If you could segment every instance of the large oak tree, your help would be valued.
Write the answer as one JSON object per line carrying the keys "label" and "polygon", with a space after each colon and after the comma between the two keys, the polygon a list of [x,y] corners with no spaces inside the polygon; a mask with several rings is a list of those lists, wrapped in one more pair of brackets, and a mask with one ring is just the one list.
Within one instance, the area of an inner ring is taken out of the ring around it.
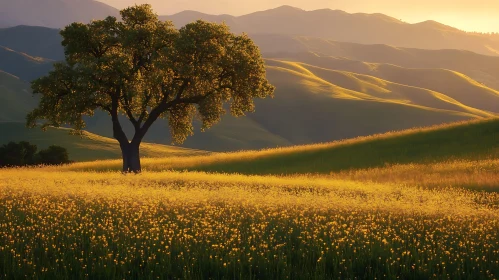
{"label": "large oak tree", "polygon": [[[264,62],[258,48],[247,35],[234,35],[226,25],[196,21],[177,30],[170,21],[160,21],[149,5],[140,5],[121,10],[121,21],[111,17],[86,24],[73,23],[61,31],[65,53],[65,62],[55,64],[54,71],[32,83],[33,93],[41,95],[40,105],[27,116],[28,126],[35,127],[41,121],[43,127],[69,125],[79,132],[85,127],[84,116],[92,116],[98,109],[107,112],[112,120],[114,137],[119,143],[122,151],[124,172],[141,172],[139,148],[144,137],[154,122],[160,118],[167,118],[174,143],[182,143],[193,131],[193,118],[200,118],[204,130],[219,121],[229,103],[232,115],[239,116],[254,109],[253,98],[264,98],[273,94],[275,88],[267,82]],[[134,135],[130,140],[125,133],[120,122],[120,115],[124,115],[134,127]]]}

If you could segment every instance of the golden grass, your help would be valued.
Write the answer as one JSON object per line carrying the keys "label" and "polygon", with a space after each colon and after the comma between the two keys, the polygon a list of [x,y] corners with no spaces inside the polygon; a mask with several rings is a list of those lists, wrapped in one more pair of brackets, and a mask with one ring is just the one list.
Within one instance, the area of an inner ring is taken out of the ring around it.
{"label": "golden grass", "polygon": [[[438,125],[430,127],[422,127],[405,130],[348,139],[331,142],[297,146],[258,150],[259,151],[244,151],[225,153],[217,153],[185,156],[185,153],[180,156],[173,156],[161,158],[146,158],[142,159],[142,165],[144,170],[157,172],[175,169],[180,170],[208,166],[219,163],[242,162],[247,162],[258,159],[291,155],[309,152],[319,152],[345,146],[357,144],[368,143],[374,141],[380,141],[423,133],[427,133],[438,132],[463,127],[471,127],[488,122],[496,122],[496,119],[489,121],[477,120],[467,121]],[[122,164],[122,160],[102,160],[104,161],[85,162],[77,163],[61,167],[48,168],[45,170],[68,171],[105,171],[120,170]]]}
{"label": "golden grass", "polygon": [[[168,199],[179,195],[187,200],[198,201],[201,197],[192,195],[197,192],[204,199],[238,200],[237,203],[250,199],[252,203],[287,204],[289,199],[298,204],[313,207],[342,207],[367,210],[373,207],[398,212],[403,211],[431,214],[437,214],[442,211],[456,215],[479,215],[486,212],[494,215],[499,214],[490,210],[488,205],[478,205],[475,200],[475,196],[480,194],[465,190],[457,190],[447,186],[437,190],[403,186],[399,184],[385,184],[358,182],[342,179],[332,179],[328,177],[294,176],[250,176],[234,174],[212,174],[200,172],[185,172],[171,171],[148,173],[136,176],[127,176],[114,172],[97,173],[91,172],[48,172],[43,168],[21,169],[8,169],[0,171],[1,186],[5,189],[44,194],[89,195],[93,198],[106,197],[106,199],[116,198],[118,194],[131,198],[144,196],[150,199]],[[499,200],[499,194],[486,194],[489,196]],[[178,185],[171,190],[170,185]],[[349,196],[353,199],[343,199]]]}
{"label": "golden grass", "polygon": [[0,277],[50,279],[79,278],[227,278],[266,279],[397,278],[418,277],[422,278],[461,277],[477,279],[494,278],[499,272],[499,195],[454,188],[426,189],[396,184],[364,183],[326,178],[302,176],[287,177],[230,175],[187,172],[161,172],[127,176],[118,173],[62,172],[42,169],[0,169],[0,261]]}
{"label": "golden grass", "polygon": [[[139,175],[124,175],[106,170],[119,169],[122,161],[107,161],[80,163],[59,167],[21,168],[0,170],[0,278],[66,279],[71,278],[116,279],[130,278],[189,279],[386,279],[439,278],[495,279],[499,273],[499,159],[457,160],[435,163],[405,164],[319,175],[309,174],[282,176],[266,176],[174,171],[170,169],[196,169],[220,163],[231,165],[240,161],[256,164],[258,159],[314,152],[320,154],[327,149],[363,144],[373,147],[371,143],[397,138],[395,142],[403,145],[416,134],[430,140],[432,132],[455,134],[464,131],[471,136],[494,129],[497,120],[468,122],[424,128],[329,143],[268,150],[143,160],[145,172]],[[474,147],[464,140],[462,147]],[[490,151],[480,146],[478,151]]]}
{"label": "golden grass", "polygon": [[338,180],[352,180],[366,182],[391,183],[395,182],[406,185],[430,188],[463,187],[461,188],[492,191],[499,192],[499,159],[491,160],[458,160],[424,164],[399,164],[386,167],[344,171],[335,174],[331,174],[330,178]]}
{"label": "golden grass", "polygon": [[[473,118],[488,118],[497,116],[496,114],[466,105],[443,93],[428,89],[396,83],[372,76],[324,68],[301,62],[272,59],[267,59],[268,68],[275,71],[285,72],[300,78],[303,84],[309,88],[310,92],[326,94],[334,98],[355,100],[359,100],[398,104],[436,112],[443,112],[461,115]],[[499,93],[484,86],[464,75],[458,72],[450,71],[455,75],[464,81],[478,88],[483,88],[488,90],[495,95]],[[434,69],[422,69],[425,71],[431,71]]]}

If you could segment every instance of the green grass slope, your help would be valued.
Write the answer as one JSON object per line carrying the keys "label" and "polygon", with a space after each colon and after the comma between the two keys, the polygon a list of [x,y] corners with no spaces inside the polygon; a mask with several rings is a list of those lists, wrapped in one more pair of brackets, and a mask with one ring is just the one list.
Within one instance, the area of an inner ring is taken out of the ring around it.
{"label": "green grass slope", "polygon": [[203,159],[199,159],[197,166],[190,168],[194,170],[248,174],[288,174],[321,173],[326,174],[343,170],[373,168],[393,164],[426,163],[460,159],[474,160],[499,158],[499,119],[476,121],[422,129],[417,129],[331,143],[264,151],[247,152],[240,154],[230,154],[221,160],[203,165]]}
{"label": "green grass slope", "polygon": [[[0,144],[5,144],[11,141],[17,142],[22,141],[27,141],[38,146],[39,150],[47,147],[51,145],[58,145],[64,147],[68,150],[71,160],[78,161],[88,161],[112,159],[121,159],[121,152],[118,143],[113,139],[103,137],[90,133],[86,132],[81,136],[71,135],[68,129],[61,129],[49,128],[46,132],[39,129],[29,129],[25,127],[24,123],[14,122],[0,122]],[[155,144],[143,143],[141,146],[141,156],[146,157],[162,157],[181,156],[204,155],[208,154],[208,152],[201,151]]]}

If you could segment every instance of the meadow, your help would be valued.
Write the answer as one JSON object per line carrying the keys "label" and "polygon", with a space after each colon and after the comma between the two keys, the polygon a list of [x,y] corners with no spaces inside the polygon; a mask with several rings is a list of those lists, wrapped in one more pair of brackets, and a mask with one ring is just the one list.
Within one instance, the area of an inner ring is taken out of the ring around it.
{"label": "meadow", "polygon": [[402,185],[367,183],[323,178],[226,175],[176,172],[146,173],[139,176],[125,176],[115,173],[67,172],[48,172],[36,169],[14,169],[0,171],[0,241],[0,274],[7,279],[67,279],[72,278],[105,279],[129,278],[164,279],[225,279],[236,278],[265,279],[398,278],[409,279],[436,278],[465,279],[493,279],[499,275],[499,195],[494,192],[479,192],[455,188],[427,189]]}
{"label": "meadow", "polygon": [[[11,279],[352,279],[497,279],[499,271],[499,161],[495,156],[494,136],[484,136],[476,140],[485,146],[469,141],[477,132],[494,131],[498,121],[481,121],[370,137],[340,142],[273,150],[144,160],[145,172],[139,175],[123,175],[114,170],[115,161],[100,161],[57,167],[22,168],[0,170],[0,278]],[[380,148],[375,156],[342,161],[334,159],[315,158],[316,166],[310,166],[310,161],[302,161],[300,174],[290,159],[301,159],[315,155],[341,153],[366,151],[363,145]],[[290,172],[281,172],[283,167],[264,172],[263,161],[290,161]],[[395,156],[379,147],[402,149],[404,141],[412,143],[412,151]],[[253,174],[238,174],[232,171],[254,162]],[[429,151],[418,162],[414,151]],[[454,153],[459,146],[472,152]],[[442,142],[448,143],[445,149],[435,150]],[[388,165],[378,164],[391,158]],[[331,172],[321,172],[328,166]],[[234,168],[225,172],[221,168]]]}

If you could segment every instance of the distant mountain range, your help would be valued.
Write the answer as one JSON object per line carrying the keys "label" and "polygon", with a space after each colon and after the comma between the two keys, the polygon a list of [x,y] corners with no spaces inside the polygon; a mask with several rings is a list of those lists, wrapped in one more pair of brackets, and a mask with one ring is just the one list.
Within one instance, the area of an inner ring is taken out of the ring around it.
{"label": "distant mountain range", "polygon": [[426,49],[454,49],[467,50],[482,54],[493,55],[499,55],[499,36],[493,36],[468,33],[434,21],[427,21],[415,24],[409,24],[383,14],[367,14],[361,13],[351,14],[338,10],[325,9],[312,11],[306,11],[288,6],[283,6],[278,8],[237,17],[225,15],[215,16],[192,11],[186,11],[170,16],[165,16],[161,18],[171,20],[178,26],[182,26],[189,22],[199,19],[217,22],[225,22],[236,32],[245,32],[251,35],[260,35],[267,34],[272,35],[305,36],[345,42],[368,44],[386,44],[401,47],[406,47]]}
{"label": "distant mountain range", "polygon": [[[245,32],[252,35],[265,35],[302,36],[320,38],[330,40],[366,44],[386,44],[395,46],[425,49],[452,49],[467,50],[486,55],[499,55],[499,36],[494,36],[468,33],[434,21],[430,21],[414,24],[409,24],[383,14],[365,14],[361,13],[351,14],[338,10],[324,9],[312,11],[306,11],[288,6],[283,6],[278,8],[254,13],[238,17],[227,15],[210,15],[192,11],[186,11],[170,16],[160,16],[165,20],[171,20],[178,26],[182,26],[189,22],[199,19],[217,22],[224,22],[230,26],[234,32]],[[0,27],[23,25],[52,27],[61,28],[70,23],[76,21],[87,23],[93,19],[101,19],[109,15],[118,16],[118,10],[105,4],[96,1],[86,0],[0,0]]]}

